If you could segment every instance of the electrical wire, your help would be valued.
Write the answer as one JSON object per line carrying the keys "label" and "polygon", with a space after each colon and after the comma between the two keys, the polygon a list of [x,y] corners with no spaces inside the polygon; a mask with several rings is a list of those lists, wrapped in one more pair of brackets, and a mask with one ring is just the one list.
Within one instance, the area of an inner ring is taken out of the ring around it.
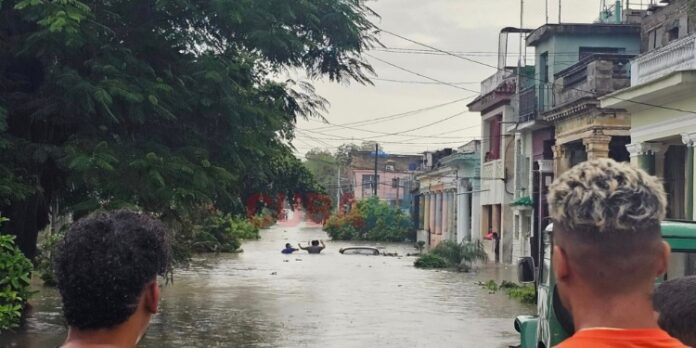
{"label": "electrical wire", "polygon": [[437,79],[428,76],[397,65],[380,58],[374,56],[368,53],[363,53],[367,56],[378,61],[393,67],[400,70],[410,73],[417,76],[425,78],[432,81],[440,83],[444,85],[450,86],[454,88],[467,91],[476,93],[480,93],[480,91],[476,91],[468,88],[463,87],[447,82]]}
{"label": "electrical wire", "polygon": [[[406,84],[431,85],[443,85],[439,82],[425,81],[403,80],[377,78],[371,78],[371,80],[378,81],[397,83]],[[480,81],[478,82],[470,81],[472,82],[449,82],[450,84],[459,85],[471,84],[475,84],[477,85],[481,83]]]}
{"label": "electrical wire", "polygon": [[470,96],[456,99],[452,101],[431,106],[422,108],[399,113],[380,117],[372,117],[368,119],[364,120],[332,125],[332,126],[321,127],[312,129],[310,130],[324,130],[341,126],[366,125],[370,125],[389,121],[415,115],[423,112],[437,109],[443,107],[451,105],[464,101],[471,99],[478,96],[478,94]]}
{"label": "electrical wire", "polygon": [[[480,127],[480,125],[476,125],[445,133],[433,135],[403,134],[397,134],[384,132],[374,131],[354,127],[335,125],[341,128],[363,132],[382,135],[385,136],[402,136],[417,137],[416,139],[424,137],[434,138],[439,139],[457,139],[460,137],[452,137],[454,136],[446,137],[441,136],[444,134],[450,134],[458,131]],[[336,136],[338,135],[310,131],[314,133],[327,136]],[[331,123],[327,121],[328,124],[332,124]]]}
{"label": "electrical wire", "polygon": [[[505,69],[483,62],[447,51],[414,40],[381,28],[380,31],[417,45],[431,49],[472,63],[492,68],[503,72]],[[687,110],[679,108],[670,107],[662,105],[658,105],[642,102],[636,100],[621,98],[614,96],[609,96],[609,98],[632,103],[640,105],[672,111],[692,114],[696,114],[696,111]],[[570,89],[585,93],[594,93],[594,92],[571,87]],[[548,82],[535,78],[527,77],[528,79],[544,83]]]}

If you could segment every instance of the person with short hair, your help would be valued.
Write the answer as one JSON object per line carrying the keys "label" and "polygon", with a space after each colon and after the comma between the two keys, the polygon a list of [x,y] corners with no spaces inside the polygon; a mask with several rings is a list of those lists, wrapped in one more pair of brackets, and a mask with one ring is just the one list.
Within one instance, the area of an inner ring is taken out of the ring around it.
{"label": "person with short hair", "polygon": [[285,247],[286,248],[281,251],[282,254],[292,254],[297,251],[298,251],[298,249],[291,247],[293,246],[289,243],[286,243]]}
{"label": "person with short hair", "polygon": [[304,247],[300,244],[298,244],[298,246],[301,250],[305,250],[310,254],[320,254],[322,250],[324,250],[326,246],[325,245],[323,241],[313,240],[309,246],[305,247]]}
{"label": "person with short hair", "polygon": [[63,348],[102,347],[135,347],[147,330],[151,318],[158,310],[160,292],[157,277],[165,275],[171,268],[171,248],[166,230],[162,223],[148,216],[124,210],[109,212],[99,212],[79,220],[72,225],[55,252],[54,267],[57,283],[62,299],[64,316],[69,329]]}
{"label": "person with short hair", "polygon": [[696,276],[689,276],[670,280],[661,284],[657,289],[653,298],[654,307],[659,316],[658,322],[659,326],[671,335],[691,347],[696,347]]}
{"label": "person with short hair", "polygon": [[599,159],[581,163],[558,177],[551,186],[548,198],[551,218],[554,224],[553,234],[554,246],[552,257],[553,268],[561,301],[572,315],[576,333],[557,347],[564,348],[587,347],[601,348],[612,347],[641,347],[681,348],[686,346],[659,328],[651,300],[655,279],[666,272],[671,248],[662,240],[660,225],[665,216],[667,200],[662,183],[642,170],[608,159]]}

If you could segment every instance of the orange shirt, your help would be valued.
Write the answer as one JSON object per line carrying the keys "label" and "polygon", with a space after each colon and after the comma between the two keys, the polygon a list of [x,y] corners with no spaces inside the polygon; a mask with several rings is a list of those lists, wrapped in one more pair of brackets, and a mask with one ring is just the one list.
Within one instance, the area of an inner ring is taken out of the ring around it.
{"label": "orange shirt", "polygon": [[665,332],[659,329],[637,329],[633,330],[609,329],[586,329],[578,332],[573,336],[555,347],[560,348],[584,348],[588,347],[597,348],[688,348],[676,339],[671,337]]}

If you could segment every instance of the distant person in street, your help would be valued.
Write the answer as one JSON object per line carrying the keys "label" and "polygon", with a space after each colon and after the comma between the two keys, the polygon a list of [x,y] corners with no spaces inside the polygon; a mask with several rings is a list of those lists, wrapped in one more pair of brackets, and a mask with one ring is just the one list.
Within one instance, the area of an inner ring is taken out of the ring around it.
{"label": "distant person in street", "polygon": [[152,316],[158,312],[160,293],[157,276],[164,275],[170,270],[171,258],[171,249],[165,228],[162,223],[146,215],[120,210],[121,211],[95,213],[74,223],[57,249],[54,260],[54,268],[59,290],[62,298],[64,316],[69,328],[63,348],[111,347],[126,348],[135,347],[146,332]]}
{"label": "distant person in street", "polygon": [[300,249],[293,248],[291,244],[290,243],[286,243],[285,247],[286,248],[281,251],[282,254],[292,254]]}
{"label": "distant person in street", "polygon": [[493,232],[492,235],[493,246],[494,250],[495,260],[496,263],[500,262],[500,238],[497,232]]}
{"label": "distant person in street", "polygon": [[690,276],[670,280],[660,285],[657,289],[653,298],[655,309],[659,316],[658,323],[661,328],[690,347],[696,347],[696,276]]}
{"label": "distant person in street", "polygon": [[551,186],[548,197],[551,218],[554,224],[552,264],[561,301],[572,316],[576,334],[557,346],[563,348],[590,347],[597,348],[620,347],[643,348],[653,347],[668,348],[681,348],[686,347],[659,327],[651,300],[655,279],[666,272],[671,249],[661,238],[660,222],[665,217],[666,197],[662,183],[642,170],[608,159],[600,159],[582,163],[559,176]]}
{"label": "distant person in street", "polygon": [[325,249],[325,245],[323,241],[313,240],[309,246],[305,247],[304,248],[301,244],[297,244],[301,250],[305,250],[310,254],[318,254],[322,253],[320,252]]}

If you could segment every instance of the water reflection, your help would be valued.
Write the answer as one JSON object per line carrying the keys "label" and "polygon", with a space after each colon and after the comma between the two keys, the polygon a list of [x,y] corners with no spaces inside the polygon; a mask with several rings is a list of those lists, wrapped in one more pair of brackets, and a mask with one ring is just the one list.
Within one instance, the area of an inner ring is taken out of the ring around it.
{"label": "water reflection", "polygon": [[[509,271],[493,268],[476,275],[417,270],[412,266],[413,258],[354,255],[342,255],[337,251],[352,244],[340,242],[327,242],[327,249],[319,256],[299,252],[292,255],[279,254],[285,243],[327,238],[322,231],[315,228],[276,228],[264,232],[262,240],[244,243],[245,253],[234,255],[210,255],[195,261],[190,268],[176,272],[174,284],[163,288],[161,312],[154,320],[140,347],[351,347],[373,345],[384,347],[460,347],[465,346],[488,347],[505,347],[518,341],[511,322],[516,315],[530,313],[533,308],[519,304],[500,295],[491,295],[473,283],[479,280],[500,279]],[[19,333],[0,337],[4,347],[53,347],[60,344],[64,336],[58,293],[53,289],[42,288],[34,301],[34,310],[25,329]],[[402,255],[414,251],[410,245],[391,244],[383,246]]]}

